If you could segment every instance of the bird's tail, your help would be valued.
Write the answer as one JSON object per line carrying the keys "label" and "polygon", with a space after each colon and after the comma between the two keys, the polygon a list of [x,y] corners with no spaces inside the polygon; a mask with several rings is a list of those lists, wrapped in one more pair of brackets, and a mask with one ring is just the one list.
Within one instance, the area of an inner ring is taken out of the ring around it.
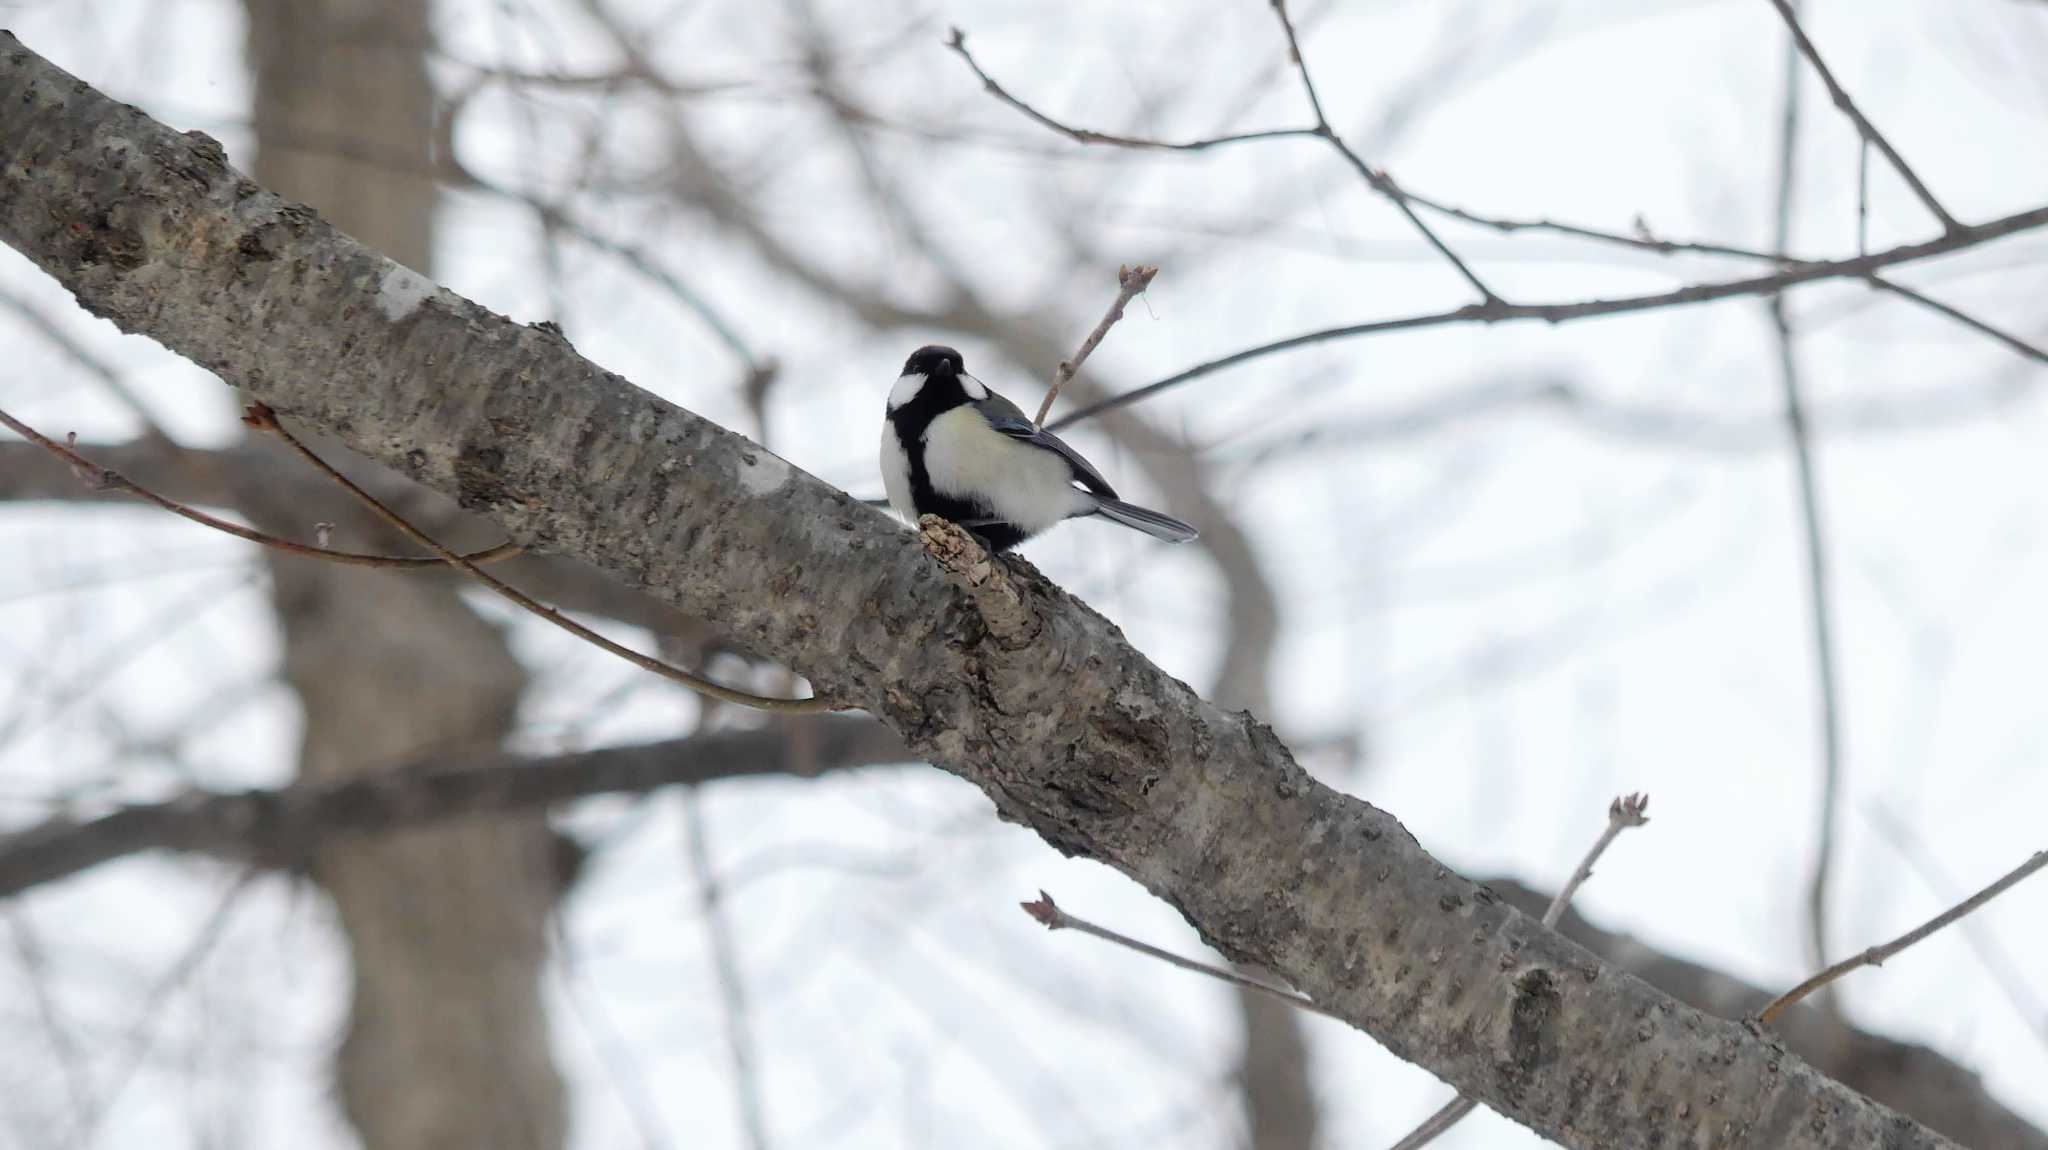
{"label": "bird's tail", "polygon": [[1170,543],[1182,543],[1198,538],[1198,531],[1190,525],[1166,515],[1115,499],[1098,498],[1096,513],[1118,523]]}

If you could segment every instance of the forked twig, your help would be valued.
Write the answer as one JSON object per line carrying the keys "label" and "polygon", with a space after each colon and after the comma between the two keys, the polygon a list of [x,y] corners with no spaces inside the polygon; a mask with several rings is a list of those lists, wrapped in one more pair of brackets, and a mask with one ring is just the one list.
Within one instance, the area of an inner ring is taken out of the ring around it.
{"label": "forked twig", "polygon": [[1339,153],[1368,186],[1389,200],[1419,233],[1489,305],[1503,302],[1411,208],[1406,194],[1387,173],[1370,165],[1342,139],[1325,116],[1321,101],[1299,47],[1295,30],[1281,0],[1272,0],[1287,41],[1290,61],[1299,75],[1316,122],[1313,127],[1263,130],[1176,142],[1102,132],[1066,124],[1004,89],[976,60],[966,46],[964,34],[957,27],[950,29],[946,45],[963,59],[990,94],[1037,124],[1079,143],[1143,150],[1199,151],[1218,146],[1253,141],[1304,137],[1322,139]]}
{"label": "forked twig", "polygon": [[1853,124],[1865,142],[1879,150],[1923,204],[1950,233],[1959,230],[1963,225],[1945,209],[1897,151],[1859,109],[1820,57],[1817,48],[1806,34],[1796,14],[1787,0],[1769,0],[1785,23],[1799,53],[1806,59],[1829,92],[1832,102]]}
{"label": "forked twig", "polygon": [[[1049,894],[1041,890],[1038,899],[1019,904],[1025,912],[1050,930],[1073,929],[1182,969],[1204,975],[1258,993],[1298,1008],[1341,1021],[1339,1015],[1298,992],[1228,968],[1186,958],[1071,914],[1056,904]],[[1647,795],[1634,794],[1615,799],[1610,806],[1608,826],[1551,904],[1542,921],[1546,927],[1554,926],[1575,890],[1590,876],[1594,864],[1623,829],[1646,824]],[[1460,1096],[1452,1105],[1465,1107],[1441,1127],[1446,1128],[1474,1104]],[[1430,1119],[1430,1124],[1442,1121],[1451,1110],[1451,1106]]]}
{"label": "forked twig", "polygon": [[1042,428],[1062,386],[1076,375],[1080,367],[1102,341],[1108,332],[1123,316],[1126,307],[1131,300],[1146,291],[1159,269],[1155,265],[1119,266],[1118,275],[1119,291],[1113,303],[1073,356],[1058,365],[1049,388],[1034,418],[1034,427]]}
{"label": "forked twig", "polygon": [[1757,1023],[1769,1025],[1791,1006],[1856,969],[1868,966],[1876,966],[1976,910],[2030,875],[2048,866],[2048,850],[2042,850],[1985,888],[1904,935],[1829,966],[1766,1005],[1757,1016]]}
{"label": "forked twig", "polygon": [[[283,552],[347,565],[403,569],[438,569],[448,565],[443,558],[364,554],[299,543],[224,520],[145,488],[116,471],[95,464],[70,445],[50,439],[0,409],[0,424],[67,463],[84,484],[93,489],[128,494],[202,526]],[[498,562],[522,554],[521,547],[510,541],[460,558],[479,565]]]}
{"label": "forked twig", "polygon": [[1297,31],[1286,9],[1286,0],[1271,0],[1271,4],[1286,39],[1290,62],[1294,65],[1316,121],[1315,134],[1326,140],[1374,190],[1386,198],[1480,296],[1485,305],[1505,303],[1417,214],[1403,191],[1388,173],[1369,164],[1338,134],[1326,115],[1299,42]]}
{"label": "forked twig", "polygon": [[821,697],[794,699],[761,696],[730,688],[621,645],[568,618],[500,580],[433,539],[319,457],[283,427],[270,407],[260,403],[249,406],[243,420],[248,426],[275,435],[308,462],[362,502],[381,519],[509,601],[577,637],[652,672],[706,696],[749,708],[778,713],[808,713],[844,709]]}
{"label": "forked twig", "polygon": [[1344,339],[1462,324],[1494,324],[1539,320],[1554,325],[1592,317],[1639,313],[1737,298],[1761,296],[1811,283],[1844,278],[1863,279],[1884,269],[1967,249],[2048,226],[2048,205],[2042,205],[1931,239],[1844,259],[1806,260],[1758,276],[1693,284],[1644,294],[1536,304],[1497,302],[1324,328],[1251,346],[1195,365],[1132,390],[1095,401],[1052,422],[1056,430],[1236,366],[1276,354]]}

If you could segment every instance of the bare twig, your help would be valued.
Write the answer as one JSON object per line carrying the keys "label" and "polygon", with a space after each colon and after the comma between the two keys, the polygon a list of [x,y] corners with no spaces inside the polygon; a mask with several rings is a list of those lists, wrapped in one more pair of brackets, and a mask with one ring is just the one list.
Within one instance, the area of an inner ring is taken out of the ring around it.
{"label": "bare twig", "polygon": [[1963,226],[1937,200],[1902,157],[1859,109],[1822,60],[1816,47],[1807,35],[1788,0],[1769,0],[1787,25],[1796,49],[1808,62],[1826,87],[1835,106],[1852,122],[1863,139],[1882,153],[1923,204],[1951,234]]}
{"label": "bare twig", "polygon": [[1759,1023],[1768,1025],[1791,1006],[1856,969],[1882,965],[1885,961],[1978,909],[2006,890],[2048,865],[2048,850],[2041,850],[1982,890],[1911,931],[1879,946],[1870,948],[1821,971],[1771,1002],[1756,1016]]}
{"label": "bare twig", "polygon": [[1436,234],[1411,207],[1405,194],[1387,173],[1368,164],[1338,134],[1326,116],[1298,40],[1296,29],[1286,10],[1285,0],[1270,0],[1286,39],[1290,61],[1294,64],[1316,121],[1315,134],[1325,139],[1373,189],[1389,200],[1424,238],[1480,295],[1484,304],[1495,304],[1503,302]]}
{"label": "bare twig", "polygon": [[1547,908],[1541,920],[1546,927],[1555,928],[1577,890],[1592,875],[1594,865],[1623,830],[1645,825],[1650,820],[1646,813],[1649,799],[1646,793],[1637,792],[1615,798],[1610,803],[1607,826]]}
{"label": "bare twig", "polygon": [[1315,128],[1273,129],[1176,142],[1120,135],[1071,126],[1046,114],[1008,91],[983,68],[966,47],[964,34],[958,27],[950,28],[946,45],[962,58],[990,94],[1041,126],[1082,144],[1096,144],[1140,150],[1199,151],[1223,145],[1260,140],[1320,136],[1321,132]]}
{"label": "bare twig", "polygon": [[1622,232],[1551,220],[1546,218],[1532,220],[1489,216],[1458,207],[1404,188],[1401,193],[1410,203],[1451,218],[1506,234],[1528,231],[1548,233],[1618,245],[1663,255],[1692,254],[1754,260],[1788,266],[1806,262],[1751,248],[1706,241],[1678,241],[1661,238],[1644,228],[1631,232]]}
{"label": "bare twig", "polygon": [[[1647,824],[1648,794],[1638,792],[1615,798],[1610,804],[1607,825],[1565,884],[1550,901],[1541,920],[1546,928],[1555,928],[1576,892],[1591,875],[1595,864],[1622,831]],[[1477,1101],[1460,1093],[1393,1146],[1391,1150],[1418,1150],[1458,1123],[1477,1106]]]}
{"label": "bare twig", "polygon": [[1736,298],[1764,296],[1808,283],[1845,278],[1861,279],[1889,267],[1968,249],[1999,239],[2048,226],[2048,204],[1976,225],[1967,225],[1936,238],[1850,258],[1804,262],[1766,275],[1694,285],[1644,295],[1543,304],[1501,302],[1474,304],[1447,311],[1406,316],[1322,329],[1250,347],[1194,366],[1154,382],[1086,406],[1050,423],[1049,429],[1057,429],[1136,402],[1185,383],[1270,355],[1343,339],[1469,323],[1491,324],[1535,320],[1556,324],[1592,317],[1643,312]]}
{"label": "bare twig", "polygon": [[[193,522],[245,540],[288,553],[346,565],[406,569],[440,569],[448,564],[442,558],[377,555],[334,550],[324,546],[326,531],[318,532],[323,545],[309,546],[224,520],[166,497],[140,485],[116,471],[96,465],[69,445],[50,439],[0,409],[0,424],[67,463],[84,484],[92,489],[129,494]],[[522,554],[522,548],[509,542],[458,558],[479,565],[498,562]]]}
{"label": "bare twig", "polygon": [[[1065,912],[1042,889],[1037,900],[1020,904],[1027,914],[1051,930],[1073,929],[1179,968],[1205,975],[1326,1017],[1336,1016],[1302,994],[1228,968],[1183,957]],[[1639,793],[1616,798],[1609,806],[1608,824],[1541,919],[1545,928],[1553,928],[1578,888],[1589,878],[1596,862],[1623,830],[1647,824],[1647,796]],[[1463,1103],[1467,1112],[1473,1104],[1462,1098],[1452,1105]]]}
{"label": "bare twig", "polygon": [[[1786,254],[1709,241],[1679,241],[1660,238],[1644,229],[1631,233],[1544,219],[1532,220],[1483,215],[1407,189],[1382,172],[1365,165],[1321,118],[1320,99],[1299,54],[1293,29],[1280,0],[1273,3],[1288,36],[1291,56],[1319,122],[1312,128],[1269,130],[1176,142],[1107,133],[1078,127],[1052,117],[1004,89],[967,50],[962,32],[954,28],[947,42],[992,94],[1036,123],[1077,142],[1140,150],[1198,151],[1220,145],[1270,139],[1308,136],[1326,139],[1381,193],[1390,197],[1432,243],[1480,291],[1488,303],[1501,303],[1412,211],[1416,207],[1505,234],[1534,231],[1618,245],[1664,255],[1691,254],[1754,260],[1789,268],[1816,266],[1820,261],[1796,259]],[[1948,316],[2030,357],[2048,363],[2048,352],[1915,292],[1884,286],[1902,298]],[[1865,138],[1859,161],[1858,231],[1857,259],[1867,258],[1867,165],[1869,142]],[[1504,305],[1499,314],[1460,316],[1485,322],[1542,317],[1556,322],[1569,317],[1508,314],[1516,310]],[[1064,417],[1055,428],[1124,404],[1113,398],[1102,406]],[[1946,219],[1951,231],[1962,226]],[[1458,322],[1439,315],[1437,322]]]}
{"label": "bare twig", "polygon": [[1070,914],[1056,905],[1049,895],[1041,889],[1038,899],[1019,904],[1025,912],[1050,930],[1073,929],[1182,969],[1208,976],[1326,1017],[1337,1017],[1302,994],[1224,967],[1182,957]]}
{"label": "bare twig", "polygon": [[531,598],[439,543],[321,459],[281,425],[272,410],[261,403],[250,406],[243,420],[248,426],[277,436],[310,464],[348,491],[384,521],[512,603],[579,638],[654,673],[711,698],[773,713],[811,713],[839,709],[830,701],[818,696],[796,699],[761,696],[727,687],[612,641]]}
{"label": "bare twig", "polygon": [[1313,127],[1265,130],[1176,142],[1108,133],[1072,126],[1047,114],[1006,90],[983,68],[966,47],[964,34],[957,28],[950,29],[947,44],[979,78],[990,94],[1040,125],[1078,143],[1143,150],[1198,151],[1223,145],[1273,139],[1312,137],[1327,141],[1372,188],[1393,203],[1415,228],[1489,304],[1501,301],[1409,206],[1406,195],[1387,173],[1370,166],[1345,142],[1326,118],[1307,65],[1301,56],[1295,30],[1280,0],[1272,3],[1289,44],[1289,57],[1303,83],[1316,123]]}
{"label": "bare twig", "polygon": [[[1795,463],[1815,670],[1815,704],[1821,736],[1820,788],[1814,858],[1807,894],[1808,951],[1815,966],[1827,964],[1828,889],[1836,847],[1843,764],[1840,709],[1840,687],[1828,572],[1829,555],[1820,498],[1812,430],[1805,402],[1793,328],[1782,292],[1771,294],[1766,302],[1776,347],[1787,431]],[[1785,52],[1773,247],[1779,254],[1789,249],[1797,183],[1797,145],[1799,122],[1799,36],[1795,13],[1787,6],[1783,10],[1795,33]]]}
{"label": "bare twig", "polygon": [[[1961,934],[2018,1016],[2044,1044],[2048,1044],[2048,1011],[2022,976],[1994,933],[1979,919],[1961,924]],[[1882,803],[1870,803],[1867,809],[1880,833],[1916,872],[1941,903],[1950,904],[1959,901],[1959,884],[1952,879],[1919,836],[1903,820]]]}
{"label": "bare twig", "polygon": [[[1410,202],[1443,215],[1506,234],[1539,232],[1605,243],[1663,255],[1685,254],[1754,260],[1788,268],[1810,265],[1813,261],[1786,254],[1709,241],[1682,241],[1662,238],[1646,230],[1628,233],[1545,219],[1533,220],[1488,216],[1442,202],[1404,189],[1403,193]],[[2048,351],[1944,303],[1873,274],[1862,277],[1871,285],[1973,329],[2029,358],[2048,364]],[[1867,205],[1863,185],[1859,183],[1858,239],[1857,256],[1867,256]],[[1867,160],[1868,146],[1864,145],[1861,153]],[[1859,167],[1859,181],[1868,167]]]}
{"label": "bare twig", "polygon": [[1147,289],[1159,270],[1154,266],[1139,265],[1135,266],[1120,266],[1118,272],[1119,291],[1113,303],[1073,356],[1059,364],[1047,393],[1034,419],[1034,425],[1041,429],[1063,384],[1071,380],[1113,326],[1120,321],[1129,302]]}
{"label": "bare twig", "polygon": [[1873,286],[1912,302],[2001,343],[2024,357],[2048,364],[2048,351],[2019,337],[1922,293],[1873,273],[1865,278]]}

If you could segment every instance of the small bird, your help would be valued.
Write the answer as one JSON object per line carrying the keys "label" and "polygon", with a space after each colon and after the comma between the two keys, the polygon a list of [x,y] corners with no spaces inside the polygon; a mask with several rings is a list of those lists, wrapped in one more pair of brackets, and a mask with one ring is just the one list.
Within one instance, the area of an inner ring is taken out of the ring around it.
{"label": "small bird", "polygon": [[1194,527],[1168,516],[1121,501],[1107,480],[1067,443],[1036,427],[1023,411],[965,371],[962,355],[952,348],[932,344],[911,354],[889,394],[880,447],[881,470],[891,506],[913,524],[922,515],[936,515],[970,530],[993,552],[1002,552],[1068,518],[1098,515],[1165,541],[1179,543],[1198,538]]}

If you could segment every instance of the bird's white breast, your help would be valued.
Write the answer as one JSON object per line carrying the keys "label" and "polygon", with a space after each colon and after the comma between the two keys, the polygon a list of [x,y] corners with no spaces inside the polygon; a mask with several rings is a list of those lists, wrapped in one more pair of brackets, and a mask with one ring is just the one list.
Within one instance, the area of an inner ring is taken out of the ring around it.
{"label": "bird's white breast", "polygon": [[[980,504],[999,517],[1031,534],[1044,530],[1064,519],[1093,510],[1094,498],[1072,486],[1070,466],[1057,454],[994,430],[972,407],[963,406],[947,411],[933,420],[924,434],[924,464],[934,490]],[[903,488],[908,489],[906,460]]]}
{"label": "bird's white breast", "polygon": [[893,421],[884,418],[880,446],[880,468],[887,496],[892,508],[904,519],[914,524],[917,516],[914,508],[909,475],[909,461]]}

